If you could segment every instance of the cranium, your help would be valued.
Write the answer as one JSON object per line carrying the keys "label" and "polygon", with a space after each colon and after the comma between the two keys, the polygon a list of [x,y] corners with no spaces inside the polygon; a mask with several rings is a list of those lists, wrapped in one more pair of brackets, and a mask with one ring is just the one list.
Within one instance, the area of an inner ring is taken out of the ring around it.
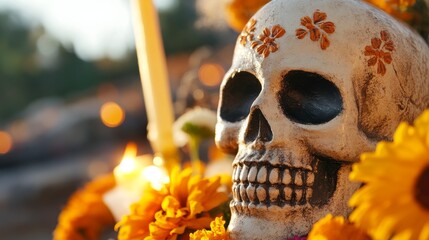
{"label": "cranium", "polygon": [[233,199],[231,203],[232,217],[229,228],[232,239],[284,239],[294,236],[307,234],[314,223],[328,213],[346,216],[350,211],[346,202],[360,185],[347,181],[352,163],[358,161],[361,153],[373,150],[377,141],[391,139],[394,130],[400,121],[411,121],[429,105],[429,49],[423,40],[404,25],[361,1],[349,0],[275,0],[267,4],[250,20],[237,41],[232,66],[226,75],[222,84],[215,141],[222,150],[237,154],[233,164]]}

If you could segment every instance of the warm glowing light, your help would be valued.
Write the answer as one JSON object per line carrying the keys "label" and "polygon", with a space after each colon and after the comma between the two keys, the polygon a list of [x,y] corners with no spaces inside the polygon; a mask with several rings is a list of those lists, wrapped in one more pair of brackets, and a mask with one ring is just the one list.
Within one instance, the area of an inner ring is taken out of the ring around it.
{"label": "warm glowing light", "polygon": [[156,166],[152,165],[147,167],[143,169],[142,174],[141,172],[142,181],[146,181],[150,182],[152,187],[156,190],[161,190],[164,185],[169,183],[169,178],[166,170],[163,168]]}
{"label": "warm glowing light", "polygon": [[116,127],[122,124],[125,118],[125,113],[123,109],[116,103],[112,102],[108,102],[104,104],[103,104],[100,111],[100,116],[103,123],[108,127]]}
{"label": "warm glowing light", "polygon": [[218,64],[210,63],[206,63],[201,66],[198,73],[200,81],[205,85],[211,87],[218,86],[220,83],[225,73],[223,67]]}
{"label": "warm glowing light", "polygon": [[11,135],[9,133],[2,131],[0,131],[0,154],[5,154],[9,152],[12,148],[13,143]]}
{"label": "warm glowing light", "polygon": [[114,175],[118,185],[122,185],[126,188],[130,189],[134,187],[135,183],[139,176],[140,172],[143,167],[136,159],[137,155],[137,145],[134,143],[128,143],[125,150],[123,158],[119,165],[114,169]]}

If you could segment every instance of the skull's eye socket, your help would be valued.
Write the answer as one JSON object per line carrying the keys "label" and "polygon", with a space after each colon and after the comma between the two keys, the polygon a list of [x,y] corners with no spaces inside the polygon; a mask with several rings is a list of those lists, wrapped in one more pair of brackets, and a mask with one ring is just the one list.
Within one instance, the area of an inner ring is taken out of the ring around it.
{"label": "skull's eye socket", "polygon": [[242,120],[247,117],[250,111],[250,107],[261,91],[261,85],[258,79],[252,74],[248,72],[239,72],[234,74],[228,79],[226,84],[223,89],[222,93],[222,97],[220,105],[220,114],[221,118],[227,121],[232,122],[236,122]]}
{"label": "skull's eye socket", "polygon": [[278,99],[284,114],[292,121],[303,124],[320,124],[325,123],[333,119],[342,111],[343,105],[342,98],[338,88],[334,84],[318,74],[301,71],[290,71],[283,79],[281,85],[281,89],[278,94]]}

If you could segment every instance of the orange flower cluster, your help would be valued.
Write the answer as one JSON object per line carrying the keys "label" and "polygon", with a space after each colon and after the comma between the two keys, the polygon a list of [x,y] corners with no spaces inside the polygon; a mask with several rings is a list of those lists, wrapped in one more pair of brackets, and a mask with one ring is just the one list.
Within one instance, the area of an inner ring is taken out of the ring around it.
{"label": "orange flower cluster", "polygon": [[227,231],[225,229],[225,221],[224,221],[222,216],[220,217],[216,217],[210,224],[210,226],[211,230],[202,229],[190,234],[190,239],[193,240],[208,240],[206,239],[215,240],[229,240],[229,236]]}
{"label": "orange flower cluster", "polygon": [[227,20],[229,24],[232,28],[238,32],[242,30],[251,17],[264,5],[271,0],[232,0],[226,5]]}
{"label": "orange flower cluster", "polygon": [[358,240],[371,240],[371,238],[362,230],[357,227],[353,224],[347,221],[341,216],[334,217],[330,214],[329,214],[314,224],[312,229],[308,236],[308,240],[335,240],[339,239]]}
{"label": "orange flower cluster", "polygon": [[213,219],[208,212],[228,200],[228,193],[217,191],[221,185],[221,180],[219,176],[210,178],[202,178],[198,175],[192,176],[192,169],[188,168],[180,172],[178,169],[173,170],[170,179],[170,183],[164,189],[157,191],[150,188],[144,192],[141,200],[131,206],[131,214],[125,217],[116,225],[116,229],[119,229],[118,240],[142,239],[177,239],[178,236],[184,234],[186,230],[192,230],[208,228]]}
{"label": "orange flower cluster", "polygon": [[112,228],[115,223],[115,221],[110,211],[104,203],[102,197],[105,193],[113,188],[116,184],[113,174],[112,174],[98,178],[89,183],[82,189],[73,194],[66,206],[60,214],[59,217],[58,224],[55,229],[53,235],[53,240],[98,240],[103,229],[108,228]]}
{"label": "orange flower cluster", "polygon": [[379,8],[389,14],[397,18],[402,20],[407,21],[411,20],[413,17],[413,15],[405,11],[410,7],[412,7],[416,2],[416,0],[364,0],[367,2]]}

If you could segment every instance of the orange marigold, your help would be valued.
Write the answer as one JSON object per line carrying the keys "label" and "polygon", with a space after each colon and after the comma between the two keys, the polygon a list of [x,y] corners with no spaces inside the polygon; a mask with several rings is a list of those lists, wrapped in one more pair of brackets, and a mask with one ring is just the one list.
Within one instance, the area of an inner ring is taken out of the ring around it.
{"label": "orange marigold", "polygon": [[181,172],[177,169],[173,170],[170,179],[170,183],[161,190],[157,191],[149,189],[143,193],[142,199],[131,207],[131,214],[125,217],[118,223],[116,227],[119,231],[118,240],[140,239],[175,239],[180,235],[185,233],[185,230],[200,229],[209,227],[212,218],[207,212],[228,200],[228,193],[217,191],[221,185],[221,180],[219,176],[208,178],[203,178],[199,175],[192,176],[192,168],[187,168]]}
{"label": "orange marigold", "polygon": [[372,240],[365,232],[346,220],[341,216],[333,217],[330,213],[323,218],[313,225],[312,229],[308,236],[308,240],[336,240],[340,239],[357,240]]}
{"label": "orange marigold", "polygon": [[100,177],[89,183],[82,189],[73,194],[59,216],[58,223],[53,233],[53,239],[58,240],[98,240],[102,230],[106,228],[113,227],[115,221],[110,211],[104,203],[102,196],[116,185],[114,176],[111,174],[106,176]]}
{"label": "orange marigold", "polygon": [[397,18],[402,20],[407,21],[411,20],[414,17],[410,13],[406,11],[408,8],[413,6],[416,2],[416,0],[364,0],[367,2],[379,8],[389,14]]}
{"label": "orange marigold", "polygon": [[232,28],[238,32],[241,32],[244,27],[252,16],[264,5],[271,0],[231,0],[226,6],[227,20],[229,24]]}
{"label": "orange marigold", "polygon": [[189,235],[191,240],[209,240],[207,239],[214,240],[229,240],[229,236],[226,230],[225,229],[225,221],[224,221],[222,216],[220,217],[216,217],[210,224],[210,226],[211,230],[207,230],[205,229],[199,230]]}

